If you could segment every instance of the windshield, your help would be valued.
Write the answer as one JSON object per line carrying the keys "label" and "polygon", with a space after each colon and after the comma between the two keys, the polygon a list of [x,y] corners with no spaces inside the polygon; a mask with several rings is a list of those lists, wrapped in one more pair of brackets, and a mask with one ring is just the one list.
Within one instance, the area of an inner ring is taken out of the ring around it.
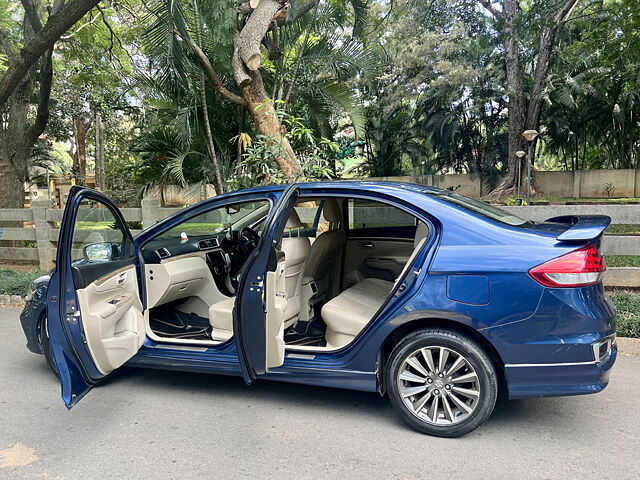
{"label": "windshield", "polygon": [[[254,222],[265,216],[268,211],[268,201],[258,201],[256,202],[248,202],[222,207],[205,212],[177,225],[158,236],[158,238],[169,237],[180,237],[183,232],[190,236],[217,234],[227,229],[231,226],[239,223],[245,226],[243,220],[247,219],[248,224]],[[255,219],[248,217],[253,214],[257,216]]]}
{"label": "windshield", "polygon": [[457,205],[472,212],[508,225],[515,226],[523,226],[532,223],[494,206],[488,204],[479,200],[449,191],[443,191],[432,194],[437,197],[449,203]]}

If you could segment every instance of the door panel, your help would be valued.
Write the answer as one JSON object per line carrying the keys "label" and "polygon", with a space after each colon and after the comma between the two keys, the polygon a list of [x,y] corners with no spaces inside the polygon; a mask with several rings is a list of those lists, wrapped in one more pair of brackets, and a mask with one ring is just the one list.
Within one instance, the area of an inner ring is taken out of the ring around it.
{"label": "door panel", "polygon": [[281,366],[284,362],[285,349],[284,334],[284,327],[285,313],[288,302],[286,291],[285,258],[283,252],[279,251],[277,264],[275,270],[266,272],[265,285],[266,325],[266,372],[271,368]]}
{"label": "door panel", "polygon": [[125,268],[119,269],[89,284],[86,288],[77,290],[77,296],[88,346],[97,367],[102,373],[107,374],[121,366],[139,350],[144,339],[143,309],[138,294],[138,284],[135,266],[131,265]]}
{"label": "door panel", "polygon": [[114,204],[102,193],[82,187],[72,187],[62,219],[56,259],[56,268],[52,274],[47,294],[48,330],[52,352],[58,369],[64,403],[70,409],[97,383],[106,375],[123,364],[137,352],[144,340],[143,313],[139,292],[138,275],[133,239],[122,215]]}
{"label": "door panel", "polygon": [[350,287],[365,278],[377,278],[393,282],[401,273],[406,263],[414,250],[413,239],[401,239],[352,237],[347,239],[346,248],[344,278],[344,288]]}
{"label": "door panel", "polygon": [[[245,381],[249,385],[259,375],[266,373],[268,369],[282,365],[284,342],[280,346],[279,316],[278,311],[287,306],[274,296],[285,280],[279,269],[281,261],[279,240],[281,239],[289,214],[293,209],[300,194],[299,187],[294,184],[286,188],[270,212],[265,222],[265,226],[258,245],[248,260],[238,288],[233,315],[233,329],[235,333],[239,359]],[[271,282],[266,277],[268,273],[276,273],[270,276]],[[273,306],[273,318],[268,310]],[[265,289],[270,289],[269,300]]]}

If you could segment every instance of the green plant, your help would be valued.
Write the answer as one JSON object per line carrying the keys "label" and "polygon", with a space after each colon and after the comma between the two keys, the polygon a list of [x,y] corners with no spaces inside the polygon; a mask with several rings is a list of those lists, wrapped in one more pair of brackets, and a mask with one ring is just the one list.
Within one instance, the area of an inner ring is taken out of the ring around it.
{"label": "green plant", "polygon": [[39,271],[31,272],[22,272],[4,268],[0,268],[0,294],[7,295],[16,295],[25,296],[28,294],[30,285],[32,281],[44,273]]}
{"label": "green plant", "polygon": [[[276,113],[287,132],[286,136],[296,155],[303,171],[303,179],[310,180],[335,178],[337,174],[337,158],[341,148],[337,143],[325,138],[315,136],[314,131],[305,125],[302,118],[291,115],[283,109],[284,101],[275,101]],[[283,154],[284,147],[278,137],[274,136],[258,135],[253,140],[244,133],[230,139],[232,143],[237,143],[239,152],[243,152],[240,160],[236,165],[233,178],[228,180],[227,185],[230,190],[264,184],[275,184],[283,182],[285,178],[277,166],[276,159]],[[255,108],[263,108],[264,104],[260,104]]]}
{"label": "green plant", "polygon": [[626,291],[615,291],[610,296],[616,307],[617,313],[617,319],[616,332],[618,336],[625,337],[640,338],[640,294]]}
{"label": "green plant", "polygon": [[608,198],[611,198],[615,192],[616,188],[612,183],[605,183],[605,185],[604,190],[607,195]]}

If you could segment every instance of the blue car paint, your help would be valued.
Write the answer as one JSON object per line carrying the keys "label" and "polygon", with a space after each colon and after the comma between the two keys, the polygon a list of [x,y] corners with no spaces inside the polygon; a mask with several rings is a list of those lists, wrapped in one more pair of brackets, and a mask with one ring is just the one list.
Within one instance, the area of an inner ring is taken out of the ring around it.
{"label": "blue car paint", "polygon": [[46,315],[46,293],[51,275],[45,274],[34,280],[31,285],[31,292],[20,315],[21,324],[27,340],[27,349],[34,353],[43,353],[41,347],[38,329],[40,320]]}
{"label": "blue car paint", "polygon": [[[405,209],[430,225],[432,235],[404,281],[405,292],[392,295],[379,314],[348,347],[334,352],[316,352],[313,358],[303,358],[288,350],[284,365],[264,374],[265,378],[290,382],[371,391],[379,390],[380,352],[385,341],[394,330],[408,323],[418,321],[427,326],[429,319],[446,320],[452,325],[472,330],[494,349],[505,374],[510,397],[549,396],[589,393],[601,390],[608,383],[608,373],[616,358],[615,346],[606,362],[596,365],[590,344],[614,333],[614,311],[601,286],[566,289],[548,289],[538,284],[526,274],[530,268],[576,249],[576,244],[558,241],[556,237],[568,228],[557,224],[540,224],[529,227],[512,227],[483,217],[431,194],[439,191],[428,187],[382,182],[325,182],[299,185],[303,196],[349,196],[384,201]],[[234,338],[216,348],[178,349],[147,338],[139,353],[129,361],[128,365],[235,375],[242,375]],[[138,248],[157,234],[224,201],[229,203],[267,197],[273,203],[283,191],[283,186],[255,188],[208,200],[177,213],[139,234],[134,241]],[[447,297],[447,279],[460,274],[487,277],[490,287],[490,301],[485,304],[458,301]]]}

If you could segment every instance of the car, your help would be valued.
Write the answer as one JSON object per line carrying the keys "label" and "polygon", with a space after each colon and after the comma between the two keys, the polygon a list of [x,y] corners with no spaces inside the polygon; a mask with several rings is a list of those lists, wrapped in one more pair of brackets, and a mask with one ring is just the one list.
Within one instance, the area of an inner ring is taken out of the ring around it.
{"label": "car", "polygon": [[60,380],[64,404],[71,409],[99,382],[123,365],[240,376],[249,384],[258,379],[376,392],[388,396],[401,418],[418,431],[435,436],[458,437],[474,430],[491,416],[499,391],[513,399],[597,393],[605,388],[616,359],[615,310],[605,294],[602,279],[607,266],[598,248],[610,218],[601,216],[566,216],[533,223],[486,203],[454,192],[422,185],[366,181],[333,181],[258,187],[217,196],[177,212],[133,237],[119,208],[103,193],[77,186],[71,189],[63,216],[54,272],[36,281],[21,317],[30,350],[45,354]]}

